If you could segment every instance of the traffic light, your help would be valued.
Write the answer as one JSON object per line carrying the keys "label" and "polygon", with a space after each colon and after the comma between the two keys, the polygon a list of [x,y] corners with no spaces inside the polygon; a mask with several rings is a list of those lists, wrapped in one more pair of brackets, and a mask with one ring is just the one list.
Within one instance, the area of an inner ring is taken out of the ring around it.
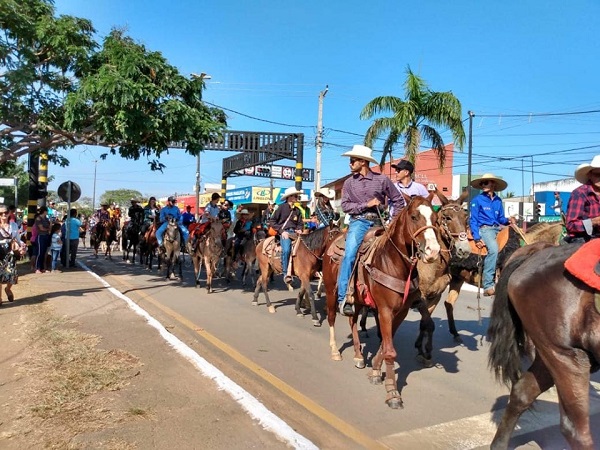
{"label": "traffic light", "polygon": [[534,203],[533,216],[533,220],[537,222],[539,219],[541,215],[541,206],[539,203],[535,202]]}

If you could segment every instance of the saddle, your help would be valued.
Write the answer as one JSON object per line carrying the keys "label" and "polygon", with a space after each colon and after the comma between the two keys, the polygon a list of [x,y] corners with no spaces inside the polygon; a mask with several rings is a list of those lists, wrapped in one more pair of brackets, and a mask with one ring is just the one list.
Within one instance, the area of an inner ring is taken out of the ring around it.
{"label": "saddle", "polygon": [[[281,253],[282,253],[280,241],[275,236],[270,236],[265,239],[263,244],[262,251],[263,255],[267,256],[270,265],[276,273],[283,273],[283,269],[281,266]],[[290,236],[292,240],[292,249],[290,254],[289,263],[291,270],[288,271],[289,274],[293,274],[293,256],[295,256],[300,240],[297,236]]]}
{"label": "saddle", "polygon": [[584,244],[572,255],[565,261],[564,266],[567,271],[580,280],[597,291],[600,291],[600,262],[599,258],[600,252],[600,239],[593,239]]}
{"label": "saddle", "polygon": [[[509,240],[510,227],[507,226],[501,229],[496,238],[498,246],[498,251],[501,251]],[[486,247],[479,249],[476,245],[474,240],[470,229],[467,232],[467,237],[470,247],[472,254],[477,255],[485,256],[488,252]]]}

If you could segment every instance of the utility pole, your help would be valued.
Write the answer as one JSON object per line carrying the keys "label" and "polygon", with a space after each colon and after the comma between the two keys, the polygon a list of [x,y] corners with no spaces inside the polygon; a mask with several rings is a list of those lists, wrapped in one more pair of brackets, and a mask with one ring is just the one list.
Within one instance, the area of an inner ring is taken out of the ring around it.
{"label": "utility pole", "polygon": [[468,111],[469,119],[469,126],[468,149],[468,184],[467,188],[469,193],[468,198],[469,206],[470,208],[472,189],[471,191],[472,171],[472,128],[473,118],[475,115],[473,111]]}
{"label": "utility pole", "polygon": [[322,149],[323,127],[322,121],[323,107],[323,102],[324,98],[328,91],[328,85],[326,85],[325,89],[319,93],[318,121],[317,126],[316,150],[315,185],[315,192],[320,189],[321,179],[321,157]]}
{"label": "utility pole", "polygon": [[97,168],[97,164],[98,160],[94,160],[94,177],[93,190],[92,209],[93,213],[96,209],[95,207],[96,191],[96,180]]}
{"label": "utility pole", "polygon": [[196,220],[198,223],[199,219],[199,207],[200,185],[200,153],[198,153],[196,163],[196,173],[195,196],[195,214]]}

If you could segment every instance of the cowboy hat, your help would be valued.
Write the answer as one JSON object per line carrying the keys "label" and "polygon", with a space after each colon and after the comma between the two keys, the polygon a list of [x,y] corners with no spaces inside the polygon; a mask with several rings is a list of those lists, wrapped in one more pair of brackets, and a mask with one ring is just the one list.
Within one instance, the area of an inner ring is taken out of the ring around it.
{"label": "cowboy hat", "polygon": [[487,173],[482,176],[471,181],[471,185],[473,188],[480,189],[481,187],[481,182],[487,180],[494,181],[495,187],[495,192],[501,191],[507,188],[507,182],[491,173]]}
{"label": "cowboy hat", "polygon": [[244,210],[243,208],[240,212],[240,214],[249,214],[249,211],[248,210],[244,208]]}
{"label": "cowboy hat", "polygon": [[309,195],[303,194],[301,194],[299,200],[301,202],[308,202],[310,200],[308,196]]}
{"label": "cowboy hat", "polygon": [[588,179],[589,172],[594,169],[600,168],[600,155],[596,155],[590,164],[585,163],[578,166],[578,167],[575,171],[575,175],[576,180],[582,184],[587,183]]}
{"label": "cowboy hat", "polygon": [[328,198],[332,201],[335,197],[335,191],[329,188],[322,188],[317,191],[316,191],[314,195],[317,196],[323,196]]}
{"label": "cowboy hat", "polygon": [[341,155],[344,156],[365,160],[377,164],[379,163],[373,158],[372,154],[372,150],[368,147],[361,145],[354,145],[351,150]]}
{"label": "cowboy hat", "polygon": [[281,200],[283,200],[292,195],[299,195],[303,193],[302,191],[298,190],[294,187],[288,187],[281,196]]}

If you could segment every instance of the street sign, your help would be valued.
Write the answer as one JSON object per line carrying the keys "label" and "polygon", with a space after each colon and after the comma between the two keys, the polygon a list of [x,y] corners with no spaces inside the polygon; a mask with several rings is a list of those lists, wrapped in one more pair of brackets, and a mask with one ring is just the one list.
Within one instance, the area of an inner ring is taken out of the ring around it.
{"label": "street sign", "polygon": [[16,178],[0,178],[0,186],[15,186],[16,182]]}
{"label": "street sign", "polygon": [[[59,197],[66,202],[70,201],[73,202],[77,201],[81,195],[81,190],[78,184],[71,182],[67,181],[67,182],[62,183],[59,187],[57,192]],[[69,196],[69,182],[70,184],[70,199]]]}
{"label": "street sign", "polygon": [[[252,176],[277,179],[294,180],[295,176],[295,166],[269,165],[257,165],[236,171],[231,175],[246,176]],[[302,170],[302,180],[305,182],[314,182],[314,169],[306,168]]]}

